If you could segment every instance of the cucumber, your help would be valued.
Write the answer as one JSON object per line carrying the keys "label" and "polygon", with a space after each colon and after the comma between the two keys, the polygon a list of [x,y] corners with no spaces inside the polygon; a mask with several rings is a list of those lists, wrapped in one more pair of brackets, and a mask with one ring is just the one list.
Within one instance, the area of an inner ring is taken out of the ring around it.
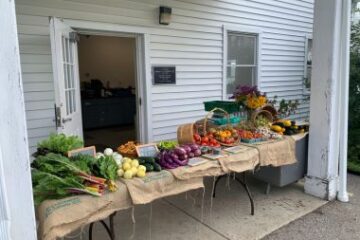
{"label": "cucumber", "polygon": [[145,160],[139,157],[140,158],[137,158],[139,162],[140,165],[143,165],[147,162]]}
{"label": "cucumber", "polygon": [[149,172],[155,171],[154,170],[154,166],[152,164],[146,163],[143,165],[146,167],[146,171]]}
{"label": "cucumber", "polygon": [[154,169],[154,171],[159,172],[162,170],[161,166],[157,163],[155,163],[152,165]]}
{"label": "cucumber", "polygon": [[152,164],[155,163],[155,158],[151,157],[139,157],[138,159],[145,162],[146,163]]}

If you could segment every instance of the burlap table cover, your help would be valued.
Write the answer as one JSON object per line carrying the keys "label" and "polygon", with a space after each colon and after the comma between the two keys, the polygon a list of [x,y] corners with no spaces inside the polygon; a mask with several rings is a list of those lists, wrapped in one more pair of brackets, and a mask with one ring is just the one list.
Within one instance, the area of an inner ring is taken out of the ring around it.
{"label": "burlap table cover", "polygon": [[227,156],[219,158],[218,160],[224,173],[235,172],[242,172],[252,170],[254,169],[257,164],[258,166],[259,160],[259,154],[257,149],[251,147],[247,147],[247,149],[241,152],[232,154],[228,153],[222,153]]}
{"label": "burlap table cover", "polygon": [[186,180],[179,180],[174,177],[169,171],[164,171],[158,172],[151,172],[147,174],[145,178],[135,178],[128,180],[124,179],[122,180],[126,185],[130,194],[133,204],[146,204],[151,202],[154,200],[164,197],[179,194],[188,191],[200,188],[204,188],[203,178],[194,178]]}
{"label": "burlap table cover", "polygon": [[116,192],[106,194],[101,197],[95,197],[87,195],[82,195],[70,197],[58,200],[48,200],[43,202],[37,209],[37,218],[39,222],[39,226],[38,233],[39,239],[48,240],[52,240],[66,235],[81,227],[98,220],[104,219],[114,212],[132,207],[132,202],[125,184],[117,181],[118,189]]}
{"label": "burlap table cover", "polygon": [[243,145],[247,146],[252,147],[258,150],[259,156],[259,160],[260,166],[272,166],[276,167],[286,165],[293,164],[297,162],[296,158],[295,149],[295,137],[284,136],[283,139],[266,141],[253,144],[249,144],[241,143]]}
{"label": "burlap table cover", "polygon": [[176,178],[180,180],[186,180],[194,178],[213,176],[218,176],[224,174],[220,165],[218,161],[208,160],[206,162],[196,166],[191,166],[177,167],[179,168],[169,170],[175,177]]}

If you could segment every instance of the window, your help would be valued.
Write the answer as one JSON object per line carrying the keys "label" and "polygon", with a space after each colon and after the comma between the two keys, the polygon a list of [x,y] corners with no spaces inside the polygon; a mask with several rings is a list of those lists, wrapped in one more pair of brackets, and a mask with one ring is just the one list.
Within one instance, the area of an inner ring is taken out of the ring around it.
{"label": "window", "polygon": [[258,38],[258,34],[252,34],[237,32],[227,31],[227,48],[226,77],[226,95],[231,95],[235,89],[239,85],[255,85],[257,81],[257,67]]}
{"label": "window", "polygon": [[313,46],[312,37],[308,36],[305,39],[305,53],[304,72],[304,91],[308,93],[310,91],[311,85],[311,81],[312,63],[312,48]]}

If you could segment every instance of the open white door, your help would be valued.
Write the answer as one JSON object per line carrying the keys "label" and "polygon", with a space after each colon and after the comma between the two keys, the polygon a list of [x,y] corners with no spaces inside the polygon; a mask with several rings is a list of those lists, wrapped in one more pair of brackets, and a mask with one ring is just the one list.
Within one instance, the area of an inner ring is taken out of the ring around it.
{"label": "open white door", "polygon": [[55,99],[56,124],[58,133],[64,133],[68,135],[75,135],[83,138],[83,134],[81,110],[80,87],[77,48],[77,33],[63,22],[62,20],[53,17],[50,21],[50,27],[52,54],[54,77]]}

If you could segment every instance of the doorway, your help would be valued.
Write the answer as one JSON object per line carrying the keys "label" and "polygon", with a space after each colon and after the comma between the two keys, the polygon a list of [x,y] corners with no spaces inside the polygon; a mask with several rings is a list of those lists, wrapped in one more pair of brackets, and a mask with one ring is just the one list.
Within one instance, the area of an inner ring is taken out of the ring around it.
{"label": "doorway", "polygon": [[78,45],[79,74],[81,94],[83,133],[85,145],[95,145],[99,152],[107,147],[115,148],[130,140],[137,140],[137,110],[136,101],[137,97],[136,80],[136,39],[133,37],[89,35],[80,34]]}

